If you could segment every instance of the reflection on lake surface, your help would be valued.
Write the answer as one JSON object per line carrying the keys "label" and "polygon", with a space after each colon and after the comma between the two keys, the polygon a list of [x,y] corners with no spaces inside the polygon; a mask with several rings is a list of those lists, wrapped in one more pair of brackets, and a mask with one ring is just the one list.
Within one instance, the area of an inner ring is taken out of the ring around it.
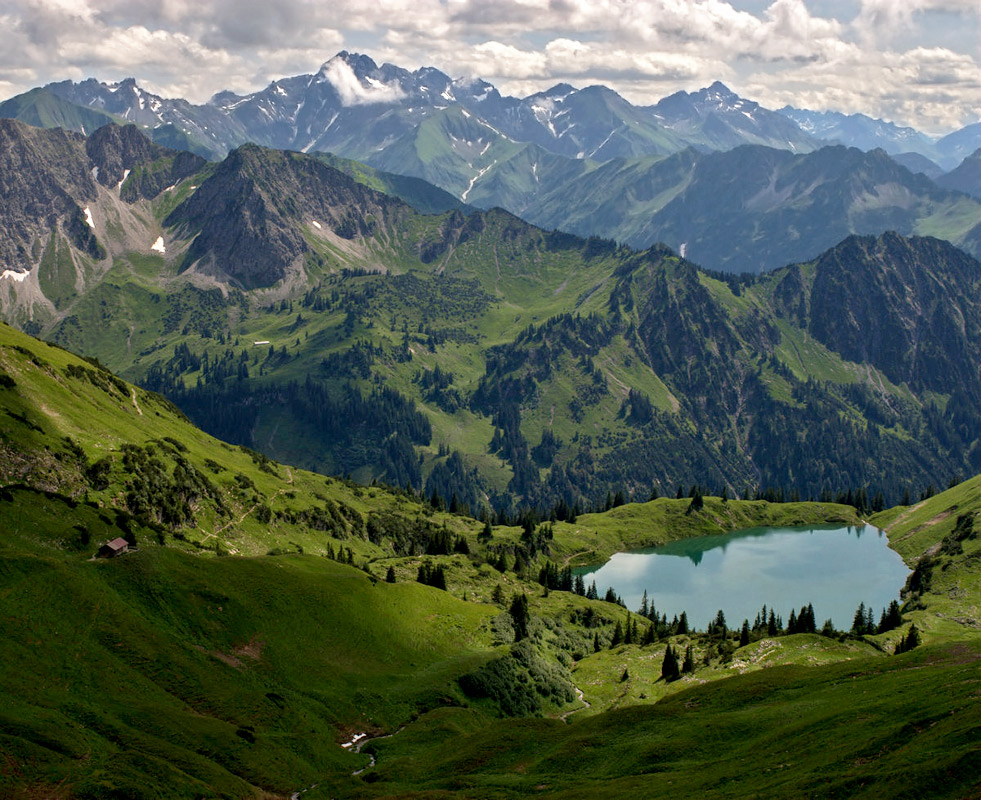
{"label": "reflection on lake surface", "polygon": [[897,552],[889,549],[886,535],[871,525],[852,527],[756,528],[727,534],[676,541],[655,549],[616,554],[601,568],[582,571],[587,585],[595,580],[601,598],[610,585],[632,611],[639,608],[644,590],[658,611],[670,618],[686,610],[690,624],[702,630],[721,608],[730,627],[736,627],[745,619],[752,621],[764,603],[785,618],[808,603],[813,604],[818,628],[829,616],[839,630],[848,630],[860,601],[873,608],[876,621],[882,608],[898,597],[909,571]]}

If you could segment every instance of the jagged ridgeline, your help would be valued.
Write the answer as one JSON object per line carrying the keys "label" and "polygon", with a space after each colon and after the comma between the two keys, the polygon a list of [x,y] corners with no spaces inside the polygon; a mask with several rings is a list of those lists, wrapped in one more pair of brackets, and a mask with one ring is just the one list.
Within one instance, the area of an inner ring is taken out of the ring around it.
{"label": "jagged ridgeline", "polygon": [[134,128],[105,127],[89,138],[4,121],[1,300],[4,318],[74,351],[97,357],[119,374],[167,396],[205,430],[282,461],[321,471],[414,488],[457,508],[592,507],[612,495],[645,498],[692,485],[740,496],[770,490],[784,497],[859,497],[876,507],[926,492],[981,468],[978,364],[981,321],[978,261],[941,240],[903,236],[850,237],[815,260],[754,277],[705,272],[662,245],[643,251],[535,228],[500,210],[464,213],[452,199],[416,183],[398,184],[403,197],[444,213],[426,214],[359,181],[391,188],[397,181],[337,159],[244,146],[216,165],[148,143]]}

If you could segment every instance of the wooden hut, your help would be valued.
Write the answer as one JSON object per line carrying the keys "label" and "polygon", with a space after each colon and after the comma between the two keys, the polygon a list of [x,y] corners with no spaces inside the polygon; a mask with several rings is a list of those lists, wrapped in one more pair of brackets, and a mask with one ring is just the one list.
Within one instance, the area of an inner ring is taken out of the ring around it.
{"label": "wooden hut", "polygon": [[98,557],[107,558],[111,558],[127,552],[129,547],[127,541],[123,538],[119,537],[102,545],[97,553]]}

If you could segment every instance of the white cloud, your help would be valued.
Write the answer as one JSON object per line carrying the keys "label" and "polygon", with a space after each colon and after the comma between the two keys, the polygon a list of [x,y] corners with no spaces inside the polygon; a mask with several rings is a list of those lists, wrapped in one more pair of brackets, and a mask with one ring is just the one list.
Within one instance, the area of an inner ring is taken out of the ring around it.
{"label": "white cloud", "polygon": [[386,84],[369,78],[367,86],[361,83],[348,63],[340,58],[333,58],[325,66],[323,72],[324,76],[337,91],[343,105],[348,106],[396,102],[405,97],[405,93],[396,83]]}
{"label": "white cloud", "polygon": [[[652,103],[677,89],[695,90],[719,78],[739,92],[772,107],[789,102],[893,117],[896,121],[936,131],[975,120],[978,106],[977,0],[861,0],[857,3],[773,0],[764,8],[755,0],[397,0],[277,0],[0,0],[0,29],[5,30],[0,55],[0,92],[7,96],[50,81],[93,76],[112,81],[131,75],[159,93],[201,102],[220,89],[251,92],[280,77],[310,72],[342,48],[406,67],[434,66],[453,76],[481,76],[505,93],[526,94],[565,80],[580,86],[604,82],[635,103]],[[337,64],[329,76],[347,103],[390,102],[402,96],[395,85],[364,85]]]}
{"label": "white cloud", "polygon": [[[862,113],[902,125],[912,125],[929,134],[940,134],[977,120],[981,95],[981,74],[971,57],[942,48],[917,48],[908,52],[851,53],[850,58],[834,63],[806,64],[776,76],[757,72],[748,83],[747,92],[763,104],[774,108],[787,104],[818,110],[837,110],[846,113]],[[854,80],[854,75],[861,75],[861,80]]]}

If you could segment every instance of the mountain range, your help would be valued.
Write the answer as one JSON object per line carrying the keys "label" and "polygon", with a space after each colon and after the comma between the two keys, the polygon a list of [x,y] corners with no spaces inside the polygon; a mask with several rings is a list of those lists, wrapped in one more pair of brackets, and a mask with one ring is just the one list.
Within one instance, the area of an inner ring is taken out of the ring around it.
{"label": "mountain range", "polygon": [[[389,64],[379,66],[366,56],[341,52],[315,73],[280,80],[249,96],[220,91],[204,106],[154,96],[131,79],[113,85],[91,80],[50,84],[0,104],[0,114],[34,124],[89,132],[111,120],[135,123],[158,143],[216,160],[247,141],[271,148],[328,153],[391,173],[421,178],[475,207],[505,209],[539,226],[613,239],[641,249],[663,241],[709,269],[754,273],[816,255],[850,233],[877,234],[885,230],[941,236],[977,255],[981,212],[960,194],[977,194],[968,159],[980,141],[975,125],[935,142],[912,130],[858,115],[817,114],[786,108],[772,112],[716,83],[695,93],[679,92],[650,107],[636,107],[603,85],[577,89],[564,83],[525,98],[506,97],[482,80],[454,80],[432,67],[411,72]],[[958,173],[944,174],[966,158]]]}
{"label": "mountain range", "polygon": [[[109,118],[142,125],[157,139],[184,135],[204,154],[219,157],[246,141],[281,149],[322,150],[363,161],[417,127],[425,119],[446,109],[464,110],[488,125],[487,132],[537,146],[558,155],[604,161],[614,158],[668,154],[691,146],[705,150],[725,150],[744,144],[757,144],[806,153],[827,144],[841,144],[865,150],[881,148],[892,154],[919,153],[949,170],[978,147],[977,124],[935,141],[917,131],[858,114],[807,111],[788,107],[773,112],[750,100],[738,97],[719,81],[697,92],[678,92],[649,107],[634,106],[608,88],[598,85],[579,89],[564,83],[524,98],[502,96],[494,86],[480,79],[453,79],[431,66],[411,72],[391,64],[378,65],[366,55],[342,52],[323,64],[319,72],[276,80],[264,89],[244,96],[221,90],[202,106],[157,96],[141,88],[133,78],[110,85],[94,80],[53,83],[7,101],[0,108],[2,115],[46,123],[57,118],[93,127]],[[89,116],[72,120],[70,110],[82,108]]]}
{"label": "mountain range", "polygon": [[[593,504],[618,491],[645,496],[700,481],[741,493],[772,489],[818,497],[861,487],[894,499],[979,469],[978,376],[967,367],[981,358],[978,261],[935,237],[848,236],[817,258],[754,277],[707,273],[663,245],[635,251],[610,241],[541,230],[501,210],[427,214],[334,168],[358,169],[333,158],[245,145],[217,164],[149,143],[135,127],[104,126],[89,137],[4,121],[0,227],[6,261],[0,288],[3,318],[71,349],[94,356],[124,375],[168,396],[207,431],[299,466],[422,489],[476,508]],[[402,183],[403,195],[452,204],[454,198]],[[361,180],[384,185],[385,174],[362,172]]]}

